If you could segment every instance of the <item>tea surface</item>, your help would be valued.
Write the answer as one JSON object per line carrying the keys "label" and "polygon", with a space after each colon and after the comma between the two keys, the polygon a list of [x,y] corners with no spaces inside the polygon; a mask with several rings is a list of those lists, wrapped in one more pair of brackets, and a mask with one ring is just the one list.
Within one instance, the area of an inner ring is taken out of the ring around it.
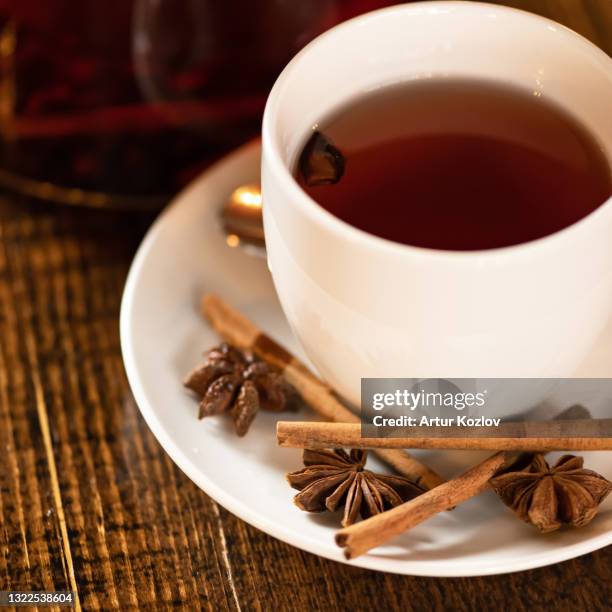
{"label": "tea surface", "polygon": [[[343,155],[344,172],[336,184],[308,185],[298,169],[298,179],[307,193],[325,209],[353,226],[389,240],[422,247],[451,250],[475,250],[509,246],[543,237],[569,226],[599,207],[612,193],[611,167],[596,139],[578,121],[542,94],[488,81],[443,79],[415,82],[384,88],[355,100],[318,124],[317,128]],[[301,168],[313,149],[312,138],[302,151]]]}

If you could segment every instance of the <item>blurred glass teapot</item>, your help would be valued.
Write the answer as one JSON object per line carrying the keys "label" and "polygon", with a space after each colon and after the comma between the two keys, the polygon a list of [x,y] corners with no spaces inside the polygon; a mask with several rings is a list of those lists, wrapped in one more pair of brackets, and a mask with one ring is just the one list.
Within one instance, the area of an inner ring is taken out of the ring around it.
{"label": "blurred glass teapot", "polygon": [[213,160],[258,134],[266,96],[273,82],[288,60],[312,38],[345,18],[395,2],[387,0],[127,0],[44,0],[0,0],[0,184],[31,196],[64,203],[103,207],[158,208]]}

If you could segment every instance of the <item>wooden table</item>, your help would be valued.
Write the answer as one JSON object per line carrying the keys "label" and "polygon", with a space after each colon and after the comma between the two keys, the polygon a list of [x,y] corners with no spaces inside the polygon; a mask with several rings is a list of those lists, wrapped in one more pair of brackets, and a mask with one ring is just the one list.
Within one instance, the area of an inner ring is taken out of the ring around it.
{"label": "wooden table", "polygon": [[[411,578],[367,571],[319,558],[277,541],[229,514],[189,481],[162,450],[139,415],[124,375],[118,336],[118,316],[123,285],[130,261],[152,217],[65,209],[29,202],[9,194],[0,200],[0,590],[76,590],[79,607],[86,609],[161,609],[174,608],[316,610],[534,609],[554,606],[558,609],[602,609],[611,602],[612,547],[552,567],[510,575],[467,579]],[[568,24],[612,53],[612,0],[515,0],[503,3],[533,10]]]}

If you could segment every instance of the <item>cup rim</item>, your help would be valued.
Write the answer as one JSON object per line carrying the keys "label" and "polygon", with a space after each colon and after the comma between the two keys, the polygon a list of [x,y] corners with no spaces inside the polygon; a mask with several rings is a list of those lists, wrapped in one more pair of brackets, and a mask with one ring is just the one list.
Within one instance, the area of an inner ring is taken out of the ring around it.
{"label": "cup rim", "polygon": [[553,26],[558,32],[609,65],[612,79],[612,58],[588,39],[566,26],[555,21],[527,11],[507,6],[462,0],[428,0],[409,4],[396,5],[368,12],[343,22],[327,30],[314,39],[295,55],[279,75],[268,96],[262,122],[262,164],[266,164],[275,176],[287,186],[292,205],[296,206],[313,221],[326,226],[336,237],[350,241],[366,248],[379,250],[399,256],[445,259],[449,260],[498,259],[510,256],[530,255],[534,252],[555,247],[560,241],[587,230],[612,208],[612,195],[594,210],[575,222],[560,230],[536,239],[512,245],[487,249],[465,250],[451,250],[422,247],[396,242],[373,234],[345,222],[325,209],[302,189],[284,162],[274,138],[274,115],[280,111],[278,100],[285,82],[291,74],[298,70],[303,57],[312,51],[323,40],[340,30],[362,26],[385,13],[407,14],[438,11],[447,8],[465,11],[497,11],[501,13],[519,15],[521,19],[537,23],[545,27]]}

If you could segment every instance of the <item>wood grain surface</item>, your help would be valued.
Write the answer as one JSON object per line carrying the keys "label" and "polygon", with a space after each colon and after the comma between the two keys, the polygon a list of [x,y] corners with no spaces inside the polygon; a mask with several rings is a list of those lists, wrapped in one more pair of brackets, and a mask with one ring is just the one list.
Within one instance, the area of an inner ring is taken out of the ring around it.
{"label": "wood grain surface", "polygon": [[[0,197],[0,590],[76,590],[78,610],[182,609],[237,610],[478,610],[511,609],[606,610],[612,598],[612,547],[551,567],[511,575],[466,579],[425,579],[372,572],[327,561],[277,541],[226,512],[189,481],[162,450],[139,415],[125,378],[119,346],[118,318],[122,288],[134,250],[152,219],[148,216],[73,210],[29,202],[8,193]],[[500,2],[537,12],[568,24],[612,54],[612,0],[516,0]]]}

